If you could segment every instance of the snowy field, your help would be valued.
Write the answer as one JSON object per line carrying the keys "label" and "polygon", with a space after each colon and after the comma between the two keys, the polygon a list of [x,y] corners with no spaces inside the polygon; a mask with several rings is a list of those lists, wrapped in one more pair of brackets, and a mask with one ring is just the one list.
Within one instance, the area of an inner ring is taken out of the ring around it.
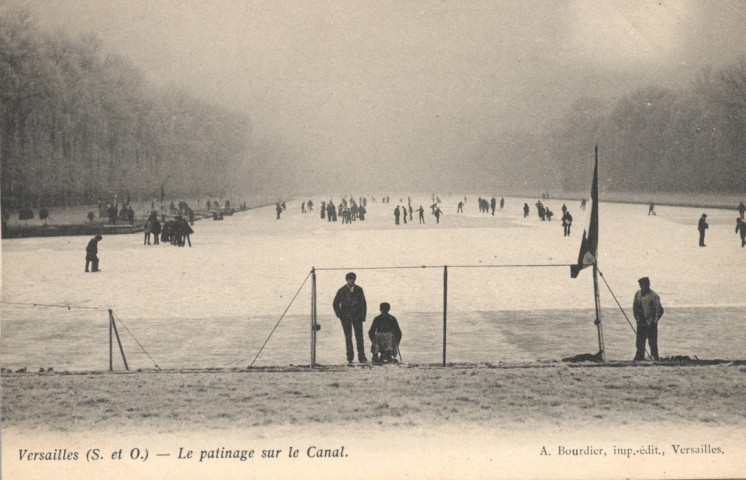
{"label": "snowy field", "polygon": [[[247,367],[287,308],[291,306],[254,365],[309,364],[310,356],[311,267],[317,268],[318,318],[322,327],[318,334],[317,363],[344,364],[344,336],[330,304],[347,271],[355,271],[368,299],[367,331],[381,301],[389,302],[403,329],[402,354],[406,363],[438,363],[442,361],[444,264],[448,266],[447,333],[448,362],[505,362],[550,361],[597,350],[591,269],[583,270],[578,279],[570,279],[568,263],[576,262],[580,240],[590,209],[581,212],[577,201],[566,202],[575,219],[571,236],[564,238],[560,220],[562,199],[544,202],[556,215],[551,222],[538,221],[534,199],[506,198],[505,208],[492,215],[478,212],[476,196],[469,196],[463,214],[456,214],[456,205],[464,196],[443,197],[441,224],[429,213],[430,195],[412,197],[414,221],[394,226],[393,208],[408,201],[406,196],[391,196],[391,204],[368,201],[366,220],[347,225],[321,220],[318,209],[322,197],[314,197],[315,211],[301,214],[301,199],[289,201],[281,219],[276,221],[274,205],[239,213],[220,222],[204,220],[195,223],[191,247],[143,246],[142,234],[107,236],[99,243],[100,274],[83,273],[87,237],[28,238],[2,241],[2,319],[0,365],[11,369],[100,370],[108,369],[108,308],[121,321],[119,328],[130,369],[169,368]],[[656,216],[647,216],[647,205],[600,203],[599,269],[632,322],[631,305],[639,277],[648,275],[666,310],[659,329],[660,356],[685,355],[703,358],[743,359],[746,342],[746,290],[744,283],[746,252],[734,232],[736,211],[658,206]],[[599,279],[608,360],[630,360],[634,355],[634,334],[603,280]],[[697,219],[705,211],[708,215],[707,248],[698,247]],[[426,225],[418,225],[416,208],[424,206]],[[529,218],[522,218],[523,202],[532,206]],[[121,358],[115,358],[115,368],[122,369]]]}

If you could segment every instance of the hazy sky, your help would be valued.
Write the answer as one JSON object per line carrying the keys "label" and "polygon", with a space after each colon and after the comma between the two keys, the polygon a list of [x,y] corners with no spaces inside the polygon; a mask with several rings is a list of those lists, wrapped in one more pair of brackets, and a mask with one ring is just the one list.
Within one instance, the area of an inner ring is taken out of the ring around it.
{"label": "hazy sky", "polygon": [[353,169],[370,176],[383,169],[435,178],[445,172],[441,167],[478,155],[483,145],[508,130],[546,128],[579,95],[615,98],[643,85],[685,86],[703,66],[717,67],[746,53],[746,0],[658,1],[524,1],[312,1],[24,0],[19,3],[37,15],[42,25],[72,33],[95,32],[108,47],[131,59],[155,84],[183,86],[198,96],[248,113],[252,119],[252,138],[268,154],[291,158],[298,178],[330,170],[340,177]]}

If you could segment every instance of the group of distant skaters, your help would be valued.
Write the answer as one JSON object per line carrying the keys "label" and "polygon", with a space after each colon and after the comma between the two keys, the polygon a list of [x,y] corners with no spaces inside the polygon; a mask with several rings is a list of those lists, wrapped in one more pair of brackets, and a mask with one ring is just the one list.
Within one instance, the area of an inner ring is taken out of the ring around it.
{"label": "group of distant skaters", "polygon": [[[573,218],[567,206],[563,203],[561,209],[562,211],[561,224],[563,228],[563,236],[570,236]],[[544,205],[542,201],[539,199],[535,205],[537,209],[537,214],[541,221],[551,221],[554,214],[548,207]],[[530,208],[528,204],[525,202],[523,208],[524,218],[529,217]],[[581,201],[581,210],[585,210],[586,202],[585,197]]]}
{"label": "group of distant skaters", "polygon": [[[153,245],[159,245],[161,242],[183,247],[187,245],[191,248],[191,242],[190,235],[194,232],[189,223],[181,214],[177,214],[173,220],[165,220],[165,214],[163,223],[158,220],[158,211],[152,210],[144,225],[144,245],[151,245],[151,237],[153,241]],[[99,272],[98,243],[103,239],[102,235],[97,235],[89,241],[86,247],[86,257],[85,272]],[[189,217],[193,223],[193,212]],[[191,213],[191,208],[186,210]]]}
{"label": "group of distant skaters", "polygon": [[182,247],[186,245],[191,246],[191,242],[190,235],[194,232],[187,220],[179,214],[172,220],[167,220],[162,224],[158,219],[158,215],[156,211],[152,211],[145,223],[144,228],[144,245],[150,245],[152,236],[154,245],[158,245],[162,242]]}
{"label": "group of distant skaters", "polygon": [[[736,208],[740,216],[736,218],[735,233],[740,236],[741,244],[742,249],[746,244],[746,221],[744,221],[744,215],[746,211],[746,205],[741,201]],[[709,224],[707,220],[707,214],[703,213],[699,219],[697,227],[699,234],[699,247],[706,247],[705,240],[706,232],[709,228]],[[649,204],[648,215],[658,215],[655,211],[655,204],[651,201]]]}
{"label": "group of distant skaters", "polygon": [[[498,203],[497,198],[493,196],[490,200],[484,199],[480,196],[478,199],[479,212],[484,213],[489,213],[491,210],[491,214],[494,216],[496,208]],[[465,196],[463,202],[460,201],[457,208],[457,213],[463,213],[463,207],[466,201],[466,197]],[[499,205],[499,209],[501,210],[504,208],[505,202],[504,196],[500,198]]]}

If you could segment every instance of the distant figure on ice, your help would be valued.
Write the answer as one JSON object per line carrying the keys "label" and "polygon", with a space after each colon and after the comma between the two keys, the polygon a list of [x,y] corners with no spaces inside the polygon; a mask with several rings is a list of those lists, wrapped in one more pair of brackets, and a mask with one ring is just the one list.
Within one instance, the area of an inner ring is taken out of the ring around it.
{"label": "distant figure on ice", "polygon": [[525,204],[524,202],[523,210],[524,214],[524,218],[528,217],[529,213],[529,207],[526,202]]}
{"label": "distant figure on ice", "polygon": [[547,219],[547,221],[551,221],[552,215],[553,217],[553,213],[547,206],[545,209],[545,215]]}
{"label": "distant figure on ice", "polygon": [[359,363],[367,363],[364,346],[364,337],[362,324],[365,320],[367,306],[363,290],[361,287],[355,284],[356,275],[353,271],[346,274],[346,284],[339,289],[333,301],[333,308],[336,316],[340,319],[343,329],[345,337],[346,352],[348,364],[352,363],[354,356],[354,350],[352,340],[352,335],[354,330]]}
{"label": "distant figure on ice", "polygon": [[436,219],[436,223],[439,223],[440,216],[442,215],[442,210],[438,207],[436,207],[433,213],[435,215]]}
{"label": "distant figure on ice", "polygon": [[402,335],[397,319],[393,316],[389,314],[390,308],[390,303],[384,302],[379,306],[381,314],[375,317],[368,333],[371,343],[372,360],[374,364],[391,363],[397,363],[396,359],[398,348]]}
{"label": "distant figure on ice", "polygon": [[325,201],[322,200],[321,202],[320,213],[320,217],[321,219],[325,219],[326,210],[326,206]]}
{"label": "distant figure on ice", "polygon": [[564,236],[570,236],[571,231],[571,227],[573,219],[572,216],[569,211],[566,211],[562,218],[562,223],[564,232]]}
{"label": "distant figure on ice", "polygon": [[707,214],[703,213],[699,220],[698,224],[699,238],[699,247],[705,247],[705,232],[709,227],[709,226],[706,220]]}
{"label": "distant figure on ice", "polygon": [[460,201],[459,202],[457,208],[457,214],[459,213],[463,213],[463,209],[464,203]]}
{"label": "distant figure on ice", "polygon": [[412,219],[413,209],[411,203],[409,203],[408,208],[409,216],[409,220],[412,221],[413,217]]}
{"label": "distant figure on ice", "polygon": [[501,211],[504,207],[505,201],[504,197],[501,196],[500,205],[500,209]]}
{"label": "distant figure on ice", "polygon": [[179,237],[178,246],[182,247],[185,246],[185,242],[191,248],[190,234],[195,233],[188,223],[187,220],[181,217],[177,217],[176,224],[177,222],[177,229],[179,233]]}
{"label": "distant figure on ice", "polygon": [[545,221],[545,209],[543,204],[540,200],[536,202],[537,211],[538,215],[541,221]]}
{"label": "distant figure on ice", "polygon": [[400,207],[397,205],[394,211],[395,220],[395,224],[398,225],[400,224]]}
{"label": "distant figure on ice", "polygon": [[153,218],[151,215],[146,221],[146,222],[144,226],[144,245],[150,245],[151,234],[152,232],[152,226]]}
{"label": "distant figure on ice", "polygon": [[648,216],[652,215],[655,216],[657,215],[655,211],[655,206],[653,202],[650,202],[649,206],[648,215]]}
{"label": "distant figure on ice", "polygon": [[582,212],[586,210],[586,199],[583,197],[581,200],[580,208]]}
{"label": "distant figure on ice", "polygon": [[404,224],[407,224],[407,209],[406,207],[402,205],[403,221]]}
{"label": "distant figure on ice", "polygon": [[283,209],[280,202],[276,202],[276,219],[280,219],[281,214],[283,210]]}
{"label": "distant figure on ice", "polygon": [[306,213],[306,203],[304,200],[302,203],[302,213]]}
{"label": "distant figure on ice", "polygon": [[741,243],[741,247],[743,248],[746,243],[746,222],[744,222],[741,218],[737,218],[736,228],[735,229],[735,233],[740,233]]}
{"label": "distant figure on ice", "polygon": [[491,214],[494,216],[495,211],[497,203],[497,201],[495,197],[493,196],[490,201]]}
{"label": "distant figure on ice", "polygon": [[744,214],[746,211],[746,204],[745,206],[743,202],[740,202],[739,206],[737,207],[740,217],[741,220],[744,220]]}
{"label": "distant figure on ice", "polygon": [[659,296],[655,292],[650,289],[650,281],[648,277],[643,277],[638,280],[641,289],[636,292],[633,302],[633,313],[637,323],[636,342],[636,354],[633,361],[642,361],[645,357],[645,344],[647,339],[650,347],[651,355],[654,360],[658,361],[657,329],[658,323],[664,312]]}
{"label": "distant figure on ice", "polygon": [[93,264],[90,266],[92,267],[90,271],[95,272],[99,272],[99,259],[97,255],[97,248],[98,242],[102,240],[102,235],[97,235],[92,239],[91,239],[87,245],[86,250],[86,257],[85,272],[89,272],[89,264]]}
{"label": "distant figure on ice", "polygon": [[153,219],[152,225],[153,241],[153,245],[159,245],[160,243],[159,239],[162,231],[162,227],[160,222],[158,221],[157,217],[157,213],[152,217]]}
{"label": "distant figure on ice", "polygon": [[419,222],[420,224],[424,224],[425,223],[424,216],[424,209],[422,205],[421,204],[418,210],[417,209],[419,216]]}

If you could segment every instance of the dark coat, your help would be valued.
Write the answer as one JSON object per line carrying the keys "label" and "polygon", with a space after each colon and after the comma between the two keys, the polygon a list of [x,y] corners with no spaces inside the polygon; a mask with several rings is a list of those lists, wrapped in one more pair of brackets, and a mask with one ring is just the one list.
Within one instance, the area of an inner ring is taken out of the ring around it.
{"label": "dark coat", "polygon": [[389,332],[394,333],[394,337],[396,345],[399,344],[402,337],[402,333],[399,326],[397,319],[393,316],[387,313],[383,313],[374,318],[373,322],[369,331],[369,336],[371,341],[375,341],[375,336],[376,332]]}
{"label": "dark coat", "polygon": [[97,258],[97,245],[99,240],[97,240],[94,236],[94,238],[90,240],[86,248],[86,258],[90,260]]}
{"label": "dark coat", "polygon": [[701,216],[698,223],[698,229],[700,232],[704,232],[709,226],[707,223],[706,218],[705,216]]}
{"label": "dark coat", "polygon": [[345,317],[351,317],[365,321],[365,317],[367,312],[367,305],[363,290],[360,286],[354,284],[352,290],[346,285],[340,288],[335,296],[333,306],[336,316],[340,318]]}

